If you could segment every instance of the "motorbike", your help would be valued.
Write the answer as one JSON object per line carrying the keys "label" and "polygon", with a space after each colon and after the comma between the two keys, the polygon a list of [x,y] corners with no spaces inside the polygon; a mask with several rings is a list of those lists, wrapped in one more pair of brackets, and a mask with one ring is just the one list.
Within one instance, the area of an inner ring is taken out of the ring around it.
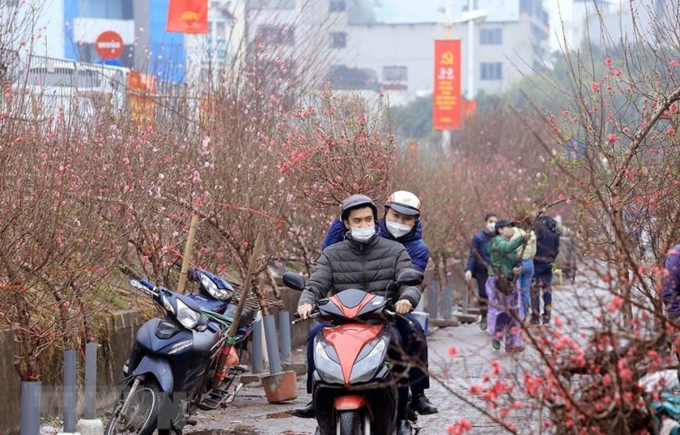
{"label": "motorbike", "polygon": [[[225,348],[225,353],[218,362],[217,368],[212,384],[202,396],[198,404],[199,409],[206,410],[211,410],[231,403],[242,387],[241,383],[234,385],[240,373],[246,369],[239,365],[242,354],[246,349],[246,342],[252,332],[254,323],[262,316],[260,312],[244,308],[240,317],[239,325],[235,339],[229,348]],[[219,276],[203,269],[195,268],[188,271],[188,281],[199,283],[199,292],[186,295],[197,302],[208,317],[224,326],[223,335],[225,335],[234,318],[238,304],[234,302],[234,289],[228,282]]]}
{"label": "motorbike", "polygon": [[199,289],[198,293],[192,293],[187,296],[196,301],[202,308],[220,314],[224,314],[230,304],[229,303],[233,298],[235,292],[233,288],[227,281],[220,277],[205,270],[196,268],[188,270],[188,281],[199,282]]}
{"label": "motorbike", "polygon": [[[392,335],[389,323],[399,315],[387,308],[390,301],[386,289],[385,296],[368,293],[358,289],[347,289],[328,298],[320,300],[310,318],[316,318],[328,323],[314,339],[314,360],[316,368],[313,374],[313,401],[320,435],[352,435],[395,434],[397,426],[398,398],[397,377],[404,374],[395,372],[388,354]],[[423,274],[414,270],[402,271],[389,289],[404,285],[417,285],[422,282]],[[289,272],[282,275],[283,284],[299,292],[305,288],[305,280],[298,274]],[[415,425],[417,416],[409,412],[406,417]],[[292,323],[299,323],[302,319],[296,319]]]}
{"label": "motorbike", "polygon": [[125,386],[115,405],[105,431],[106,435],[126,434],[151,435],[157,428],[162,435],[174,432],[180,435],[185,426],[197,424],[191,417],[198,408],[210,409],[232,401],[242,386],[240,382],[232,391],[226,390],[247,367],[239,365],[239,359],[234,347],[244,343],[252,330],[252,322],[242,324],[232,342],[227,343],[226,334],[233,322],[226,309],[223,315],[201,307],[192,297],[174,292],[145,280],[131,280],[130,284],[135,288],[151,296],[166,313],[165,318],[154,318],[146,322],[138,329],[130,355],[123,368]]}

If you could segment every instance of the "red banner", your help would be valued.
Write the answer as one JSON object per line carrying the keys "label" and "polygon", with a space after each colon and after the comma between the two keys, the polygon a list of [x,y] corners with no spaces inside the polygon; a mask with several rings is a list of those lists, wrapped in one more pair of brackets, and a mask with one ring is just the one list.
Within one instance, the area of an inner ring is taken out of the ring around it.
{"label": "red banner", "polygon": [[462,103],[461,107],[462,113],[462,117],[465,121],[465,119],[474,118],[476,114],[476,101],[474,100],[463,100]]}
{"label": "red banner", "polygon": [[166,31],[171,32],[187,33],[192,34],[206,34],[208,31],[208,0],[170,0],[169,3],[168,17],[166,27]]}
{"label": "red banner", "polygon": [[128,109],[132,121],[140,125],[149,125],[154,121],[156,106],[154,99],[156,92],[156,77],[151,75],[144,74],[136,71],[130,71],[128,77]]}
{"label": "red banner", "polygon": [[433,102],[433,126],[435,130],[453,130],[460,128],[461,116],[461,47],[460,40],[435,40],[435,68]]}

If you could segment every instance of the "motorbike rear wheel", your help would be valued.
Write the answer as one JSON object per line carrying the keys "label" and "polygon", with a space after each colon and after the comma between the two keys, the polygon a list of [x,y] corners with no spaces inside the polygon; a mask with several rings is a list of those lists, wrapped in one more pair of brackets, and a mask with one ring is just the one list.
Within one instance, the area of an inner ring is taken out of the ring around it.
{"label": "motorbike rear wheel", "polygon": [[354,410],[352,411],[343,411],[339,413],[336,425],[336,435],[370,435],[371,430],[366,413],[362,410]]}
{"label": "motorbike rear wheel", "polygon": [[140,383],[130,398],[129,404],[125,415],[121,414],[123,404],[130,394],[130,388],[126,388],[117,402],[114,411],[109,420],[105,431],[105,435],[151,435],[156,428],[158,415],[165,396],[163,392],[155,381]]}

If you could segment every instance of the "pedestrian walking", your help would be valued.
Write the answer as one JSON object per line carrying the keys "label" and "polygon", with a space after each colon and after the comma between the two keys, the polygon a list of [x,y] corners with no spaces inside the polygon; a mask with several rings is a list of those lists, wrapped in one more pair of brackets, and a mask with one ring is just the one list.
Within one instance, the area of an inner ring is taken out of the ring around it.
{"label": "pedestrian walking", "polygon": [[486,284],[486,291],[489,306],[488,317],[488,331],[492,340],[492,347],[498,351],[501,347],[501,340],[505,340],[505,350],[509,353],[523,351],[521,332],[521,291],[516,277],[520,272],[520,258],[516,250],[531,236],[527,235],[511,241],[514,231],[512,220],[502,219],[496,223],[496,235],[489,243],[488,247],[490,259],[489,274]]}
{"label": "pedestrian walking", "polygon": [[527,240],[526,244],[521,245],[516,251],[521,260],[521,271],[518,279],[521,292],[521,303],[522,311],[521,315],[522,321],[528,320],[531,312],[531,285],[534,274],[534,257],[536,253],[537,239],[534,231],[530,227],[528,233],[529,237],[526,239],[527,233],[525,229],[515,226],[513,229],[514,233],[510,240],[512,241],[518,238]]}
{"label": "pedestrian walking", "polygon": [[[563,225],[554,218],[546,214],[545,208],[540,208],[533,226],[536,237],[536,251],[533,262],[534,266],[534,275],[531,288],[531,314],[530,323],[534,325],[549,324],[551,319],[552,303],[552,287],[553,265],[559,253],[560,235],[568,236],[569,232]],[[543,302],[543,310],[541,313],[541,298]]]}
{"label": "pedestrian walking", "polygon": [[486,291],[486,285],[490,261],[488,247],[489,242],[496,236],[496,225],[498,218],[496,214],[492,213],[487,213],[484,218],[485,224],[483,229],[474,234],[472,239],[465,271],[465,280],[469,283],[474,276],[477,286],[477,290],[478,300],[480,308],[481,320],[479,325],[481,330],[486,330],[488,325],[487,319],[488,307],[488,299]]}

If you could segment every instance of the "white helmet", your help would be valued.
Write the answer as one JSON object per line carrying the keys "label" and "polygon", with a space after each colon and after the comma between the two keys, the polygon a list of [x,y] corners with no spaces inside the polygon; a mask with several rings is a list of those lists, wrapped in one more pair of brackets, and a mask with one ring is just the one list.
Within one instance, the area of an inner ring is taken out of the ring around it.
{"label": "white helmet", "polygon": [[417,196],[410,192],[406,191],[395,191],[388,199],[384,207],[390,208],[399,213],[406,215],[419,217],[421,212],[421,202]]}

